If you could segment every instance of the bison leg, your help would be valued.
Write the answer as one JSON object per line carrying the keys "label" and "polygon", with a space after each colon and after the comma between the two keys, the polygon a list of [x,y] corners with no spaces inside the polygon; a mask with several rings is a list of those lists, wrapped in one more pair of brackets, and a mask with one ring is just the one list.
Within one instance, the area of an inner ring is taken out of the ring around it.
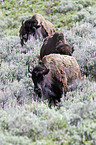
{"label": "bison leg", "polygon": [[22,38],[21,40],[21,46],[25,45],[24,44],[24,42]]}

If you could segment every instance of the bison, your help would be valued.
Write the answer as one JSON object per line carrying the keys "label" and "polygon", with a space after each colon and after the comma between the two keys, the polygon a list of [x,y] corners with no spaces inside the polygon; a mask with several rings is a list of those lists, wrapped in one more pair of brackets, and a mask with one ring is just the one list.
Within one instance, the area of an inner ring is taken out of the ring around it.
{"label": "bison", "polygon": [[56,105],[56,102],[60,102],[60,98],[62,97],[62,94],[66,94],[67,90],[68,92],[68,87],[76,80],[81,78],[81,74],[79,66],[76,60],[73,56],[64,55],[56,54],[52,54],[44,56],[40,64],[39,64],[32,69],[34,70],[30,70],[30,66],[28,66],[28,71],[32,74],[32,78],[34,85],[34,91],[39,95],[37,96],[41,98],[42,96],[48,99],[49,103],[49,106],[54,105],[52,104]]}
{"label": "bison", "polygon": [[42,60],[42,58],[46,55],[48,55],[52,53],[57,53],[67,55],[72,55],[73,51],[74,51],[73,47],[70,46],[66,41],[64,34],[61,32],[58,31],[56,32],[52,35],[46,38],[45,39],[41,48],[40,53],[39,59]]}
{"label": "bison", "polygon": [[52,23],[47,20],[45,20],[43,16],[40,14],[37,14],[33,15],[30,19],[24,20],[26,21],[22,22],[22,25],[20,29],[19,34],[21,40],[21,44],[23,47],[24,42],[28,42],[27,41],[30,37],[30,35],[32,35],[36,38],[34,39],[40,38],[44,38],[48,36],[49,36],[55,32],[55,29]]}

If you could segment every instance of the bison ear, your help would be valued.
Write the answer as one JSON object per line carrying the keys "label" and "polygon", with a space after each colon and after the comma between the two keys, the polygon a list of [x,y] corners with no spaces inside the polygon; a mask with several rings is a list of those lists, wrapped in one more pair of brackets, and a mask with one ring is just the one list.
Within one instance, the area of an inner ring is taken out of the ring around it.
{"label": "bison ear", "polygon": [[45,75],[49,73],[49,69],[46,68],[43,73]]}

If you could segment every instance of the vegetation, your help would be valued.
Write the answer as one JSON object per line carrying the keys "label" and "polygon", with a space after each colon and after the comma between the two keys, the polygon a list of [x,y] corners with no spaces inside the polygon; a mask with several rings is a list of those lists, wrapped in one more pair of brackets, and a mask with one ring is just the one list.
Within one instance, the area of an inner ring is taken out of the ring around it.
{"label": "vegetation", "polygon": [[[13,144],[28,145],[67,145],[92,145],[96,145],[96,0],[66,0],[68,1],[60,0],[17,0],[0,0],[0,144],[5,145]],[[19,31],[22,20],[26,20],[26,19],[31,17],[35,13],[39,13],[43,15],[45,19],[47,19],[52,22],[56,29],[63,32],[69,44],[74,46],[75,51],[74,51],[73,55],[79,63],[82,75],[82,79],[81,82],[73,84],[73,91],[68,92],[65,99],[62,95],[61,102],[55,107],[49,108],[48,105],[47,100],[38,100],[36,95],[34,92],[33,84],[31,78],[28,73],[27,66],[27,62],[30,61],[32,69],[38,62],[38,56],[42,43],[40,40],[35,40],[32,37],[22,48],[20,44]]]}

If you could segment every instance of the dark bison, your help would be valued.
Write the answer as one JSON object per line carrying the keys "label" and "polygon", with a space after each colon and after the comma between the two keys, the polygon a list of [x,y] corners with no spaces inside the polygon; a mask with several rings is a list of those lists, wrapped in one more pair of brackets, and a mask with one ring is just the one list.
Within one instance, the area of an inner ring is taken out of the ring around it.
{"label": "dark bison", "polygon": [[62,32],[58,32],[58,31],[53,34],[54,35],[49,36],[46,38],[45,39],[41,48],[40,53],[39,59],[42,60],[42,58],[46,55],[48,55],[52,53],[57,53],[67,55],[72,55],[73,51],[74,51],[73,47],[70,46],[66,41],[64,34]]}
{"label": "dark bison", "polygon": [[55,54],[51,54],[43,57],[42,62],[33,69],[33,71],[30,70],[30,67],[28,67],[28,71],[32,74],[32,78],[34,85],[34,91],[39,95],[37,96],[41,98],[42,96],[48,99],[49,101],[49,102],[50,107],[53,103],[55,106],[56,102],[60,102],[60,98],[62,97],[62,94],[66,94],[66,93],[68,90],[68,86],[70,85],[76,80],[81,78],[81,74],[79,66],[77,62],[74,57],[66,55]]}
{"label": "dark bison", "polygon": [[22,47],[25,41],[26,43],[29,38],[31,34],[32,35],[36,38],[34,39],[40,38],[44,38],[48,36],[49,36],[55,32],[55,29],[52,23],[47,20],[45,20],[43,16],[39,14],[36,14],[31,17],[33,18],[28,19],[23,22],[22,21],[22,25],[19,32],[21,34],[19,34],[21,41],[21,43]]}

